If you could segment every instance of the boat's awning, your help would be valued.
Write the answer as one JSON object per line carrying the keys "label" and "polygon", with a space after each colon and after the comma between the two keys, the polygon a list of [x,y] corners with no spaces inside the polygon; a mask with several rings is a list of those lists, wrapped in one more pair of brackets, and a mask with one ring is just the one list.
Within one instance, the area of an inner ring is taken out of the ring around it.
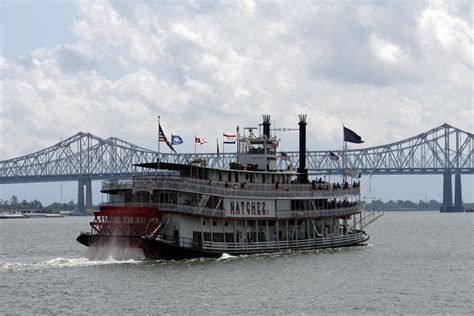
{"label": "boat's awning", "polygon": [[[148,162],[150,163],[145,163],[137,164],[133,165],[136,166],[151,169],[157,169],[166,170],[179,171],[195,169],[206,169],[210,170],[214,168],[209,168],[207,167],[188,164],[180,164],[176,163],[160,162],[161,163],[155,162]],[[215,169],[213,170],[217,170],[219,169]]]}
{"label": "boat's awning", "polygon": [[174,163],[162,162],[158,164],[158,162],[147,162],[149,163],[134,164],[134,166],[151,169],[155,169],[175,171],[194,170],[199,169],[197,170],[202,170],[227,171],[247,173],[270,173],[276,174],[274,173],[293,175],[297,175],[298,173],[294,171],[282,170],[271,171],[251,170],[238,170],[230,169],[212,168],[204,166],[200,166],[195,164],[182,164]]}

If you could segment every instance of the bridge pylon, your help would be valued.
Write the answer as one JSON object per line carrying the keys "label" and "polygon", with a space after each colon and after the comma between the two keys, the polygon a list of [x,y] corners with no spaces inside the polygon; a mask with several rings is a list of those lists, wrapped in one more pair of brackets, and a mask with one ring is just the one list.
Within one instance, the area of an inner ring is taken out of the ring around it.
{"label": "bridge pylon", "polygon": [[[78,212],[85,214],[87,209],[87,211],[91,211],[92,209],[92,180],[89,178],[80,178],[78,181]],[[84,198],[84,185],[86,188],[86,195],[84,200]]]}
{"label": "bridge pylon", "polygon": [[455,195],[454,204],[453,206],[452,193],[452,173],[448,171],[443,174],[443,203],[440,208],[440,212],[464,212],[464,209],[462,205],[462,194],[461,177],[460,173],[455,175]]}
{"label": "bridge pylon", "polygon": [[464,208],[462,205],[462,195],[461,178],[461,174],[456,174],[455,177],[455,187],[454,206],[454,210],[452,211],[459,212],[464,212]]}

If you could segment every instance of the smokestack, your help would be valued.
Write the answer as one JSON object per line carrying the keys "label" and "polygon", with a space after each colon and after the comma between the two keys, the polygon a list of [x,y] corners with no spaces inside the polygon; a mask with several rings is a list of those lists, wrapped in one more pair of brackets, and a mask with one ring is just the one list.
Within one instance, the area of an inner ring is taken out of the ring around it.
{"label": "smokestack", "polygon": [[299,115],[299,124],[298,122],[299,128],[299,165],[298,169],[299,177],[299,183],[308,183],[308,172],[306,168],[306,124],[307,126],[306,119],[307,115],[305,114],[301,114],[303,115]]}
{"label": "smokestack", "polygon": [[263,132],[264,136],[268,139],[270,138],[270,115],[262,115],[263,119]]}

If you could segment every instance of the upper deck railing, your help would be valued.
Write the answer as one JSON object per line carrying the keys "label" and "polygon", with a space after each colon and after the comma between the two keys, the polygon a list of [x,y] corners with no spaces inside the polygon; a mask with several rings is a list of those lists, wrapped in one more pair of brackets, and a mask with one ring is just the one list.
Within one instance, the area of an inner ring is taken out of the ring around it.
{"label": "upper deck railing", "polygon": [[213,181],[179,177],[175,176],[152,176],[148,177],[136,177],[133,181],[111,180],[103,181],[102,186],[102,191],[116,190],[151,191],[158,189],[172,190],[195,193],[234,197],[248,197],[289,198],[329,198],[359,195],[361,188],[350,185],[348,189],[340,189],[332,190],[332,183],[316,183],[314,187],[312,184],[279,184],[278,187],[274,184],[264,184],[248,183],[244,185],[235,183],[235,187],[233,183],[226,187],[226,181]]}
{"label": "upper deck railing", "polygon": [[[227,215],[224,209],[217,209],[198,206],[186,205],[167,203],[129,202],[131,203],[115,202],[105,203],[102,204],[108,206],[147,207],[151,207],[163,212],[186,214],[189,214],[198,216],[211,217],[234,219],[238,218],[241,219],[246,219],[245,216],[236,217],[231,215]],[[267,217],[263,216],[260,218],[273,219],[271,218],[284,219],[301,219],[321,217],[340,216],[349,215],[360,212],[359,206],[357,204],[353,206],[330,209],[310,210],[306,211],[288,210],[277,210],[275,217]],[[250,219],[255,220],[255,217],[247,217]]]}

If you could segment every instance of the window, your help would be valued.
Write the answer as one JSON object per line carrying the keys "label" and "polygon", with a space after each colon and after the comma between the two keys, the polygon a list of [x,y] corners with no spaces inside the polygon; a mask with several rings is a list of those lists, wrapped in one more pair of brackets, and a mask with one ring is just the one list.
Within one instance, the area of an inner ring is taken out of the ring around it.
{"label": "window", "polygon": [[224,241],[224,237],[223,233],[219,232],[217,233],[213,233],[213,241],[216,242],[222,242]]}

